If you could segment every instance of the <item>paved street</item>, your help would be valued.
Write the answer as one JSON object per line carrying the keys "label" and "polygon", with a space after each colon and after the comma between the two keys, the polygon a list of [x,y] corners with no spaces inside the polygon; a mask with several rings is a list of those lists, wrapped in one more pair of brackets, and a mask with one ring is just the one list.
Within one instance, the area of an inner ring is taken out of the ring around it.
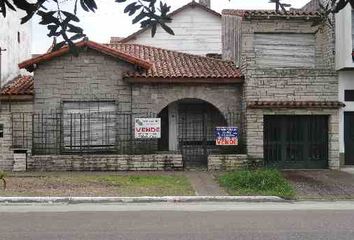
{"label": "paved street", "polygon": [[67,240],[76,239],[115,239],[180,239],[308,239],[353,239],[354,231],[354,203],[348,202],[316,203],[255,203],[251,204],[241,203],[171,203],[96,205],[85,204],[73,205],[0,205],[0,225],[1,239],[23,240],[28,239],[63,239]]}

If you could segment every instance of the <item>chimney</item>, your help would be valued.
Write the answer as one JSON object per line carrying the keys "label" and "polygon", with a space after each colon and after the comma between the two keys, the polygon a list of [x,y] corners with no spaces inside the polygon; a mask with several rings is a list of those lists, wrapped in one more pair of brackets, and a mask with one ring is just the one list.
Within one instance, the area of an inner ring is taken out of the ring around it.
{"label": "chimney", "polygon": [[208,8],[211,8],[211,0],[199,0],[199,2],[202,6],[203,5]]}

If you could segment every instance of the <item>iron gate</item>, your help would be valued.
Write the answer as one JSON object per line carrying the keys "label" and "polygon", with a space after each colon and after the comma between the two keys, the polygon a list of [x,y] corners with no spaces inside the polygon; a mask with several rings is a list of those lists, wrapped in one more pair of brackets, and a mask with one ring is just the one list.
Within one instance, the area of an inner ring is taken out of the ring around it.
{"label": "iron gate", "polygon": [[[230,147],[226,147],[216,146],[215,141],[215,128],[222,126],[236,126],[241,127],[240,115],[231,113],[224,115],[219,112],[215,107],[207,103],[201,103],[193,104],[189,103],[187,104],[180,104],[179,107],[178,134],[178,138],[179,148],[182,154],[185,167],[188,168],[203,167],[207,167],[208,161],[208,155],[214,153],[223,153],[223,151],[230,151]],[[241,151],[241,146],[236,147],[232,145],[231,150],[234,154]]]}
{"label": "iron gate", "polygon": [[328,165],[328,116],[312,116],[265,116],[264,121],[264,154],[265,162],[269,167],[273,167],[295,169],[305,169],[326,168]]}

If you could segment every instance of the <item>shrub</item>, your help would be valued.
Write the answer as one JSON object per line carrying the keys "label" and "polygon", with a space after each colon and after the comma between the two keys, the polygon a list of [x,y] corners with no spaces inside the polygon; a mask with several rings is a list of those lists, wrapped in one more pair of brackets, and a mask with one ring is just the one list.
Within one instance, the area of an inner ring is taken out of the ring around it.
{"label": "shrub", "polygon": [[241,170],[243,171],[238,171],[227,173],[219,177],[219,183],[223,186],[228,190],[230,194],[235,195],[266,195],[277,196],[287,198],[293,198],[295,194],[292,187],[281,174],[278,170]]}

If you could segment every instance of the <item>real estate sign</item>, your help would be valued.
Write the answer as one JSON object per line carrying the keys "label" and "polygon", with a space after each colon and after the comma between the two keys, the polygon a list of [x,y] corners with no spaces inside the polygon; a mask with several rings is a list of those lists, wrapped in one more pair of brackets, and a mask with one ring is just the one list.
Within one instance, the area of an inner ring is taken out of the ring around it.
{"label": "real estate sign", "polygon": [[237,146],[238,144],[238,128],[236,127],[216,127],[216,145],[225,146]]}
{"label": "real estate sign", "polygon": [[138,139],[157,139],[161,138],[161,119],[159,118],[135,118],[135,138]]}

